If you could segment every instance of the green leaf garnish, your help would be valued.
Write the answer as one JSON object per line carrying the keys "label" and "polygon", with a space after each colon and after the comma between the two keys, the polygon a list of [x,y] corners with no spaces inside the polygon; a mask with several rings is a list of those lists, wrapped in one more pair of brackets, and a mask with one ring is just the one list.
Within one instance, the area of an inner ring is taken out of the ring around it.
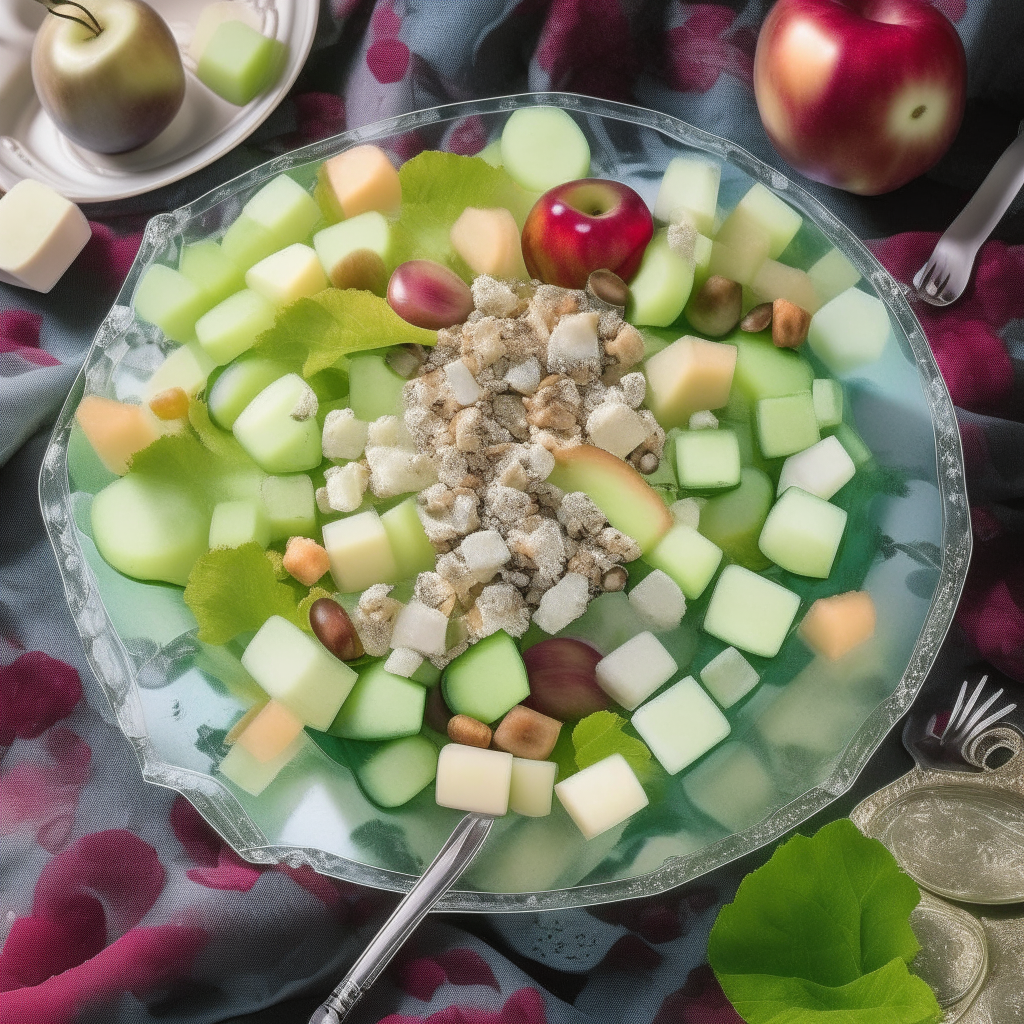
{"label": "green leaf garnish", "polygon": [[581,770],[613,754],[621,754],[641,781],[649,773],[651,753],[643,741],[622,732],[627,720],[613,712],[605,710],[596,712],[580,720],[573,730],[572,735],[576,766]]}
{"label": "green leaf garnish", "polygon": [[709,937],[709,959],[724,991],[747,1024],[930,1024],[941,1017],[940,1007],[927,984],[907,969],[920,947],[908,920],[921,895],[917,886],[879,841],[863,836],[847,818],[823,827],[813,838],[796,836],[778,848],[768,863],[743,879],[733,903],[722,908]]}

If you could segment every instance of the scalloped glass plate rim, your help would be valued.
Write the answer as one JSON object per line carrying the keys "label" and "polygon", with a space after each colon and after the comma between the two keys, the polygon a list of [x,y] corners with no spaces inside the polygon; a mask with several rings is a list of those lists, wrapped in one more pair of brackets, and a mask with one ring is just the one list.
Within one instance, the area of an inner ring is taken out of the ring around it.
{"label": "scalloped glass plate rim", "polygon": [[[644,108],[562,92],[523,94],[449,104],[413,112],[345,132],[270,160],[214,189],[185,207],[152,218],[116,303],[100,327],[82,369],[56,423],[40,474],[40,504],[75,622],[83,638],[88,659],[125,734],[136,751],[144,779],[183,794],[243,859],[259,864],[307,865],[325,874],[354,883],[406,893],[418,877],[350,860],[315,848],[271,845],[225,787],[213,777],[161,762],[146,735],[131,664],[109,621],[96,625],[82,596],[95,589],[74,533],[67,473],[67,443],[74,414],[93,355],[131,321],[130,301],[139,276],[166,237],[202,209],[298,165],[325,158],[347,146],[375,141],[444,120],[510,111],[526,105],[556,105],[563,109],[641,125],[730,161],[755,180],[793,195],[826,237],[846,255],[879,294],[898,321],[911,347],[934,429],[942,521],[942,566],[926,619],[901,680],[890,696],[879,704],[843,750],[829,778],[758,823],[687,856],[671,858],[656,870],[640,876],[532,893],[491,893],[452,889],[436,907],[441,911],[504,912],[564,909],[653,895],[690,881],[779,838],[846,792],[889,730],[910,707],[930,669],[950,625],[964,584],[972,543],[960,437],[950,396],[923,332],[900,287],[858,238],[809,193],[734,143],[705,132],[673,116]],[[228,806],[233,810],[233,821],[223,813]]]}

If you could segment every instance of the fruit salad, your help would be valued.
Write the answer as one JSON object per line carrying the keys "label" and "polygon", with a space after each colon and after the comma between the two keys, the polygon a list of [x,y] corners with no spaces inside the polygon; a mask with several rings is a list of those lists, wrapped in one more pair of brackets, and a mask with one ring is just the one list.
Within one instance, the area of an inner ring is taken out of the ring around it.
{"label": "fruit salad", "polygon": [[837,375],[880,358],[890,334],[888,313],[834,248],[804,270],[786,261],[803,216],[758,182],[729,211],[719,208],[720,167],[705,157],[682,155],[670,160],[652,208],[627,184],[591,175],[588,140],[569,114],[553,106],[516,110],[495,140],[476,158],[426,150],[397,169],[382,148],[362,144],[324,161],[310,190],[285,173],[262,185],[221,235],[183,243],[175,265],[151,265],[134,292],[135,316],[161,331],[168,351],[137,404],[91,393],[78,406],[77,424],[113,480],[91,502],[92,539],[111,568],[130,577],[182,587],[203,644],[239,647],[241,667],[261,695],[229,731],[219,773],[233,786],[257,798],[301,751],[314,748],[352,774],[369,802],[385,810],[424,800],[461,811],[544,819],[560,806],[585,839],[619,834],[631,818],[680,797],[728,831],[743,825],[715,804],[722,786],[742,777],[753,792],[772,783],[756,756],[730,738],[736,715],[767,681],[788,683],[812,657],[838,662],[873,636],[876,608],[862,584],[874,552],[865,509],[885,482],[853,425]]}

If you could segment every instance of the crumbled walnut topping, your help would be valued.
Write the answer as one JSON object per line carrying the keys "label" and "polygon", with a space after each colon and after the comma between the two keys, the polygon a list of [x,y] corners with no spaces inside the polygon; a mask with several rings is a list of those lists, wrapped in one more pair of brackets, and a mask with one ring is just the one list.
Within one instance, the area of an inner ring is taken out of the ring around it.
{"label": "crumbled walnut topping", "polygon": [[389,649],[395,618],[403,606],[400,602],[388,596],[393,588],[385,584],[375,584],[362,593],[353,618],[353,624],[366,653],[376,657],[384,657]]}

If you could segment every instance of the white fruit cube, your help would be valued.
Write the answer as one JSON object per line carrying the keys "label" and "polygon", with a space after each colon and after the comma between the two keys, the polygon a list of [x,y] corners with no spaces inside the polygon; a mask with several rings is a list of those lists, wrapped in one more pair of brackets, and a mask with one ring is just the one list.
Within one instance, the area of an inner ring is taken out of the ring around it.
{"label": "white fruit cube", "polygon": [[675,775],[728,736],[731,726],[715,703],[692,677],[688,676],[645,705],[633,715],[630,722],[668,773]]}
{"label": "white fruit cube", "polygon": [[479,582],[488,582],[498,570],[510,560],[511,554],[504,539],[497,530],[479,530],[464,538],[459,549],[468,568],[477,578]]}
{"label": "white fruit cube", "polygon": [[521,238],[519,228],[511,212],[503,208],[484,209],[467,207],[451,227],[450,238],[452,248],[463,258],[474,274],[484,274],[503,280],[528,279],[522,253]]}
{"label": "white fruit cube", "polygon": [[647,381],[647,404],[665,429],[687,424],[691,415],[696,411],[721,408],[728,402],[737,360],[737,346],[685,336],[649,358],[644,365]]}
{"label": "white fruit cube", "polygon": [[370,470],[370,487],[377,497],[386,498],[422,490],[437,481],[436,471],[428,455],[395,447],[373,446],[366,449],[366,457]]}
{"label": "white fruit cube", "polygon": [[649,801],[643,788],[622,754],[613,754],[573,775],[555,786],[555,794],[586,839],[591,839],[621,823],[648,805]]}
{"label": "white fruit cube", "polygon": [[395,621],[390,644],[391,648],[408,648],[428,656],[444,654],[446,649],[446,637],[448,626],[448,617],[438,610],[430,607],[417,600],[412,600],[402,608]]}
{"label": "white fruit cube", "polygon": [[553,791],[558,768],[555,762],[533,760],[515,757],[513,759],[509,800],[509,809],[521,815],[533,817],[542,817],[550,814],[552,803]]}
{"label": "white fruit cube", "polygon": [[676,156],[670,161],[664,173],[654,208],[654,218],[665,223],[678,223],[683,215],[690,214],[699,233],[709,235],[713,232],[721,174],[721,166],[702,160]]}
{"label": "white fruit cube", "polygon": [[275,306],[281,307],[301,298],[311,296],[327,288],[329,284],[315,251],[302,243],[294,244],[276,252],[258,262],[246,272],[245,281],[247,287],[261,295]]}
{"label": "white fruit cube", "polygon": [[324,457],[330,459],[344,459],[353,460],[361,457],[366,446],[369,424],[356,418],[350,408],[329,411],[325,419],[322,436],[322,449]]}
{"label": "white fruit cube", "polygon": [[533,616],[533,621],[544,631],[551,634],[557,633],[583,614],[586,610],[589,599],[589,583],[586,577],[569,571],[558,583],[543,594],[538,607]]}
{"label": "white fruit cube", "polygon": [[825,579],[829,574],[844,531],[847,519],[847,511],[797,487],[790,487],[781,496],[770,511],[762,529],[758,545],[763,554],[783,568],[800,575]]}
{"label": "white fruit cube", "polygon": [[211,520],[209,539],[210,548],[223,547],[234,548],[253,541],[265,549],[270,541],[270,525],[261,503],[242,500],[218,503],[214,508]]}
{"label": "white fruit cube", "polygon": [[391,651],[384,663],[384,670],[390,674],[406,678],[411,678],[423,664],[424,659],[423,655],[414,650],[407,648],[397,648]]}
{"label": "white fruit cube", "polygon": [[269,473],[289,473],[317,468],[321,461],[321,432],[316,419],[317,401],[312,389],[299,375],[292,373],[275,380],[256,396],[235,420],[232,431],[236,439],[260,467]]}
{"label": "white fruit cube", "polygon": [[483,396],[484,391],[477,382],[468,366],[461,360],[456,360],[445,365],[444,370],[446,379],[455,401],[461,406],[466,407],[474,404]]}
{"label": "white fruit cube", "polygon": [[706,503],[708,499],[700,497],[688,497],[672,503],[670,510],[674,519],[677,524],[688,526],[696,530],[699,526],[701,510]]}
{"label": "white fruit cube", "polygon": [[86,218],[77,206],[46,185],[31,179],[21,179],[0,200],[0,281],[44,293],[49,292],[79,254],[91,237],[91,229]]}
{"label": "white fruit cube", "polygon": [[596,682],[615,701],[628,710],[633,710],[670,679],[677,670],[677,664],[671,655],[652,633],[645,631],[632,638],[600,660],[596,667]]}
{"label": "white fruit cube", "polygon": [[734,741],[725,744],[710,754],[707,759],[686,775],[682,781],[683,790],[692,804],[709,817],[733,832],[741,831],[762,819],[773,809],[773,803],[777,798],[775,786],[768,771],[760,759],[746,744]]}
{"label": "white fruit cube", "polygon": [[591,364],[599,364],[601,352],[597,329],[599,314],[593,311],[564,316],[558,321],[548,340],[548,368],[553,372],[567,373],[582,365]]}
{"label": "white fruit cube", "polygon": [[763,232],[768,241],[767,256],[774,260],[782,253],[798,232],[803,222],[802,216],[761,183],[755,183],[721,225],[716,239],[726,245],[735,245],[735,240],[753,235],[758,231]]}
{"label": "white fruit cube", "polygon": [[837,249],[833,248],[823,256],[808,270],[808,274],[822,302],[825,303],[859,282],[861,275],[844,254]]}
{"label": "white fruit cube", "polygon": [[265,691],[295,714],[304,723],[323,732],[329,727],[356,682],[357,674],[323,647],[320,643],[287,620],[279,616],[271,616],[254,636],[242,656],[242,665]]}
{"label": "white fruit cube", "polygon": [[882,355],[891,330],[888,313],[885,306],[879,299],[856,288],[849,288],[823,306],[812,317],[808,334],[808,343],[811,349],[834,374],[841,374],[875,361]]}
{"label": "white fruit cube", "polygon": [[465,811],[500,816],[508,812],[513,756],[507,753],[449,742],[440,750],[437,767],[435,798],[438,805]]}
{"label": "white fruit cube", "polygon": [[218,767],[219,772],[241,789],[253,796],[259,796],[262,792],[287,764],[295,758],[302,749],[306,739],[305,734],[300,732],[290,744],[275,757],[267,761],[261,761],[245,748],[236,742]]}
{"label": "white fruit cube", "polygon": [[325,487],[328,505],[331,510],[343,512],[354,512],[362,503],[369,480],[369,470],[359,462],[350,462],[344,466],[328,468],[325,473]]}
{"label": "white fruit cube", "polygon": [[686,609],[686,601],[682,591],[676,582],[668,575],[660,569],[655,569],[631,590],[628,595],[630,604],[650,628],[655,631],[664,631],[676,628],[682,619]]}
{"label": "white fruit cube", "polygon": [[800,602],[798,595],[776,583],[738,565],[728,565],[719,578],[705,613],[703,629],[724,642],[747,652],[765,657],[774,657],[778,652],[795,618]]}
{"label": "white fruit cube", "polygon": [[243,289],[212,308],[195,321],[195,334],[206,354],[218,365],[226,364],[253,346],[258,335],[272,327],[276,316],[276,309],[266,298],[249,289]]}
{"label": "white fruit cube", "polygon": [[623,459],[646,439],[650,431],[649,427],[635,410],[622,402],[606,401],[598,405],[590,414],[586,423],[586,429],[591,443]]}
{"label": "white fruit cube", "polygon": [[805,450],[789,457],[784,461],[780,474],[777,492],[779,496],[790,487],[795,486],[827,501],[855,476],[856,467],[852,459],[835,436],[828,436]]}
{"label": "white fruit cube", "polygon": [[744,697],[756,686],[760,678],[758,673],[734,647],[727,647],[701,669],[700,674],[701,682],[722,707],[727,709]]}
{"label": "white fruit cube", "polygon": [[376,510],[370,510],[326,524],[323,528],[323,542],[331,561],[331,574],[340,593],[356,593],[374,584],[391,582],[397,578],[397,567],[385,529]]}
{"label": "white fruit cube", "polygon": [[209,375],[216,365],[198,343],[190,342],[179,347],[172,351],[154,373],[145,386],[144,399],[147,401],[155,395],[172,387],[180,387],[192,398],[205,387]]}

